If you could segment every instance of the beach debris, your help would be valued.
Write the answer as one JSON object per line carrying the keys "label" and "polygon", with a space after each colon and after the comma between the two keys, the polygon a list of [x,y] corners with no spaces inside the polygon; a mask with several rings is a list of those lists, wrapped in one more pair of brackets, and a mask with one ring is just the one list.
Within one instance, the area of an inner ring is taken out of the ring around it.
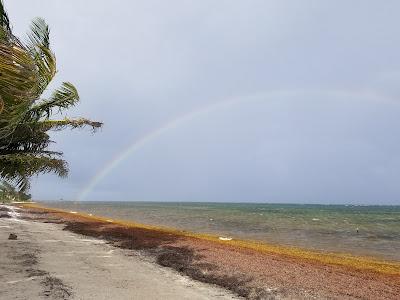
{"label": "beach debris", "polygon": [[214,221],[214,219],[212,218],[208,219],[211,221]]}
{"label": "beach debris", "polygon": [[10,233],[8,239],[11,240],[17,240],[17,235],[13,233]]}
{"label": "beach debris", "polygon": [[109,219],[107,219],[106,222],[113,223],[113,220]]}
{"label": "beach debris", "polygon": [[230,241],[233,239],[229,237],[219,237],[219,240],[224,241]]}
{"label": "beach debris", "polygon": [[317,218],[313,218],[312,221],[319,221],[321,220]]}
{"label": "beach debris", "polygon": [[75,211],[70,211],[71,214],[77,214],[77,212]]}

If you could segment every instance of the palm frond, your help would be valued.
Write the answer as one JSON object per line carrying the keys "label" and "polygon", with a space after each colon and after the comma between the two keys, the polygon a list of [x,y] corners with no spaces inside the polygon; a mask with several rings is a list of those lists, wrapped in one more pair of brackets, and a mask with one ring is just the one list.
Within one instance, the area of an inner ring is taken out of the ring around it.
{"label": "palm frond", "polygon": [[30,42],[28,45],[29,48],[33,48],[42,46],[46,48],[49,48],[50,44],[50,30],[48,25],[43,18],[35,18],[32,22],[30,28],[30,33],[28,34],[28,38]]}
{"label": "palm frond", "polygon": [[15,187],[10,183],[6,181],[5,182],[4,180],[0,182],[0,189],[3,191],[13,192],[15,191]]}
{"label": "palm frond", "polygon": [[26,151],[33,154],[40,153],[46,149],[52,142],[49,135],[45,132],[39,130],[35,131],[28,127],[18,127],[13,134],[6,140],[0,140],[0,154],[11,154],[21,150]]}
{"label": "palm frond", "polygon": [[54,77],[56,73],[56,61],[54,53],[50,49],[50,30],[47,24],[44,19],[40,18],[35,18],[32,22],[28,36],[27,47],[36,64],[38,73],[38,77],[37,94],[38,97],[44,92],[48,85]]}
{"label": "palm frond", "polygon": [[8,110],[7,106],[4,110],[0,115],[0,144],[2,144],[1,140],[2,141],[6,140],[10,140],[10,135],[11,137],[18,126],[22,121],[25,115],[25,112],[28,106],[27,103],[22,103],[18,105],[15,105],[11,111],[8,111]]}
{"label": "palm frond", "polygon": [[1,96],[0,94],[0,115],[4,109],[4,102]]}
{"label": "palm frond", "polygon": [[41,94],[45,91],[49,84],[53,79],[57,71],[56,68],[56,60],[55,55],[49,49],[42,46],[38,49],[42,50],[38,53],[33,53],[32,55],[34,59],[37,69],[38,80],[36,94],[37,98],[39,98]]}
{"label": "palm frond", "polygon": [[14,44],[8,45],[0,42],[0,92],[4,102],[12,104],[25,101],[28,99],[33,101],[36,95],[35,91],[37,83],[37,67],[32,57],[25,49]]}
{"label": "palm frond", "polygon": [[67,163],[63,160],[55,158],[51,155],[43,154],[42,155],[28,154],[16,154],[0,155],[0,178],[13,182],[21,189],[27,189],[29,186],[29,178],[40,173],[54,173],[61,177],[66,177],[68,172]]}
{"label": "palm frond", "polygon": [[3,109],[0,115],[0,138],[6,137],[12,133],[16,126],[22,119],[25,115],[26,110],[27,110],[36,96],[37,74],[35,63],[29,53],[22,47],[14,43],[9,44],[5,43],[0,43],[0,94],[3,105]]}
{"label": "palm frond", "polygon": [[11,35],[11,30],[8,16],[5,10],[2,0],[0,0],[0,40],[4,40],[6,38]]}
{"label": "palm frond", "polygon": [[44,132],[47,131],[52,130],[57,131],[69,128],[73,129],[87,127],[91,127],[93,131],[97,130],[97,129],[102,127],[103,123],[89,120],[89,119],[82,118],[76,119],[70,119],[66,118],[62,120],[46,120],[35,122],[28,124]]}
{"label": "palm frond", "polygon": [[79,100],[79,95],[77,89],[72,84],[68,82],[64,82],[61,87],[53,92],[52,96],[48,100],[44,100],[41,102],[32,106],[28,112],[28,116],[33,119],[37,120],[43,117],[48,118],[52,115],[54,110],[58,110],[58,112],[62,112],[63,110],[75,105]]}

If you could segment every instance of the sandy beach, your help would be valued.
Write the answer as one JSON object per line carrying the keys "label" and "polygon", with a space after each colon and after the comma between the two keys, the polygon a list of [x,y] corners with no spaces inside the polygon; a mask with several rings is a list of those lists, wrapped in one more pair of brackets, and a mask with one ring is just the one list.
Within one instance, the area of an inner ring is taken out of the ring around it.
{"label": "sandy beach", "polygon": [[[219,242],[210,237],[165,230],[84,215],[25,205],[19,212],[18,220],[0,217],[2,262],[0,295],[1,299],[95,299],[231,299],[238,297],[253,299],[398,299],[400,292],[400,265],[396,262],[379,261],[372,258],[363,258],[330,255],[236,241]],[[18,234],[18,241],[6,240],[11,232]]]}
{"label": "sandy beach", "polygon": [[[109,245],[102,240],[86,237],[63,230],[63,225],[29,221],[2,217],[0,221],[0,299],[129,299],[238,299],[230,293],[217,287],[193,281],[168,268],[161,268],[138,253],[134,253]],[[8,240],[10,232],[18,235],[18,240]]]}

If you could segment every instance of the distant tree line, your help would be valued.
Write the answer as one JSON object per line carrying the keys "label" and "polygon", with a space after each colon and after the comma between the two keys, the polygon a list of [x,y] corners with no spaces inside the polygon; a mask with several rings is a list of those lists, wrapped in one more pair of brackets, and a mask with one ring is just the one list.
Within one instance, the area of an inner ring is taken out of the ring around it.
{"label": "distant tree line", "polygon": [[0,203],[21,202],[31,201],[31,195],[17,189],[11,184],[3,180],[0,184]]}

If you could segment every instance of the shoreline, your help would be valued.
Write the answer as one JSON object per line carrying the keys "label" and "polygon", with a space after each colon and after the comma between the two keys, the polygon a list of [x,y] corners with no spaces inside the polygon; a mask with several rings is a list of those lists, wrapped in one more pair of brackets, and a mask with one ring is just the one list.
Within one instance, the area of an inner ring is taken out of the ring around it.
{"label": "shoreline", "polygon": [[[231,293],[218,287],[193,281],[172,270],[160,267],[139,255],[126,250],[117,248],[100,239],[87,237],[64,230],[64,224],[55,224],[25,220],[29,215],[23,211],[0,206],[2,213],[11,209],[14,213],[13,217],[0,217],[0,250],[2,254],[0,258],[0,299],[33,300],[52,299],[56,300],[85,299],[101,300],[116,299],[164,299],[171,300],[176,299],[199,300],[213,299],[228,300],[239,299]],[[9,240],[7,236],[12,233],[17,234],[17,239]]]}
{"label": "shoreline", "polygon": [[159,265],[173,269],[195,280],[215,284],[230,290],[243,297],[253,299],[292,299],[329,298],[352,299],[356,298],[377,299],[396,299],[400,292],[400,263],[342,254],[323,253],[301,249],[240,240],[220,241],[217,236],[192,233],[178,230],[104,218],[81,213],[73,213],[57,209],[48,208],[35,204],[18,204],[23,210],[31,215],[32,221],[63,224],[68,231],[106,240],[110,244],[116,247],[140,252],[152,258]]}
{"label": "shoreline", "polygon": [[169,227],[144,224],[126,220],[113,219],[106,217],[94,215],[82,212],[77,212],[54,208],[45,207],[37,203],[31,203],[27,204],[21,203],[17,203],[25,208],[34,208],[56,213],[71,215],[93,221],[107,222],[112,224],[136,228],[151,230],[167,234],[172,234],[185,237],[201,239],[235,247],[240,247],[255,250],[262,253],[284,255],[294,258],[307,259],[316,261],[324,264],[337,265],[348,267],[353,267],[362,270],[374,271],[394,275],[400,275],[400,261],[384,259],[371,256],[350,254],[352,253],[321,251],[293,246],[282,245],[260,241],[247,239],[229,239],[225,240],[224,238],[214,234],[204,233],[196,233],[185,230],[181,230]]}

